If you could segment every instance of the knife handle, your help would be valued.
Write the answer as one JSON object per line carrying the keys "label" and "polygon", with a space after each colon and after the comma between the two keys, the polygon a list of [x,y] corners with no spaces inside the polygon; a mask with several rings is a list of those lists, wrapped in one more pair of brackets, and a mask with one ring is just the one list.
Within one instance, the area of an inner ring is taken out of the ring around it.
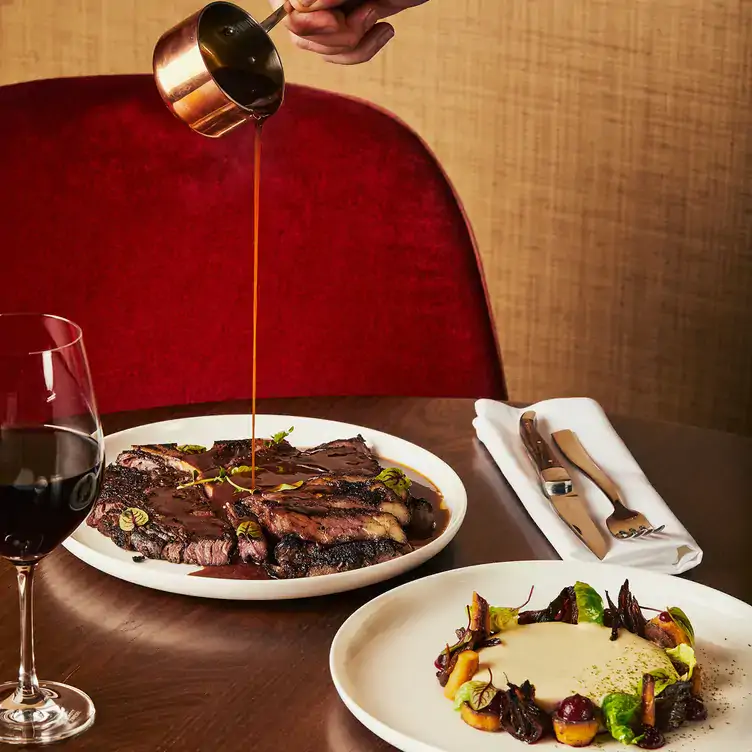
{"label": "knife handle", "polygon": [[537,429],[536,411],[526,411],[520,418],[520,435],[526,450],[537,470],[544,490],[547,496],[566,494],[572,492],[572,484],[571,479],[567,471],[557,460],[550,448]]}
{"label": "knife handle", "polygon": [[590,478],[603,492],[613,504],[621,505],[622,503],[620,495],[616,486],[600,467],[593,460],[583,446],[575,433],[568,429],[552,433],[552,438],[564,456]]}

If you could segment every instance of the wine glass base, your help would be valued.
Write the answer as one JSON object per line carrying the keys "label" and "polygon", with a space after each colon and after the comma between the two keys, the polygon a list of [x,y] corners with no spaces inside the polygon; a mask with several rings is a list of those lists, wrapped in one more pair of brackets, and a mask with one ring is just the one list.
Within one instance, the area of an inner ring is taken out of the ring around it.
{"label": "wine glass base", "polygon": [[0,683],[0,743],[24,745],[53,743],[76,735],[86,730],[93,724],[95,717],[95,709],[91,700],[86,694],[71,686],[55,682],[40,682],[40,687],[44,695],[44,700],[32,705],[16,702],[14,697],[17,687],[15,682]]}

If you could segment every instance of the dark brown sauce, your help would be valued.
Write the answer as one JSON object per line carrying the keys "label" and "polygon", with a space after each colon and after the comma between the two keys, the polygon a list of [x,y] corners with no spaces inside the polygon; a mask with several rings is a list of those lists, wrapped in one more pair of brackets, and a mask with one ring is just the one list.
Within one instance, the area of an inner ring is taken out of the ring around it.
{"label": "dark brown sauce", "polygon": [[197,571],[190,573],[190,576],[218,578],[223,579],[248,580],[266,580],[271,579],[264,568],[255,564],[245,564],[240,563],[220,566],[205,567]]}
{"label": "dark brown sauce", "polygon": [[205,503],[199,504],[191,504],[191,494],[184,491],[176,490],[172,488],[158,488],[149,493],[148,502],[164,519],[159,520],[162,525],[169,526],[173,523],[196,535],[208,535],[213,536],[220,535],[228,529],[222,522],[214,516],[211,505]]}
{"label": "dark brown sauce", "polygon": [[[324,450],[302,456],[288,457],[278,456],[258,461],[255,482],[256,487],[263,489],[273,488],[282,484],[292,485],[309,479],[317,475],[332,473],[355,472],[364,467],[366,460],[356,454],[339,452],[335,450]],[[239,473],[232,477],[235,483],[250,490],[254,487],[252,473]]]}
{"label": "dark brown sauce", "polygon": [[198,472],[200,477],[210,477],[218,472],[219,467],[225,467],[242,462],[249,462],[249,442],[245,440],[229,440],[219,442],[205,451],[187,454],[182,456],[183,461]]}
{"label": "dark brown sauce", "polygon": [[259,108],[263,103],[272,101],[279,93],[279,87],[271,77],[245,69],[226,66],[222,66],[213,69],[212,74],[219,87],[234,100],[238,103],[248,108],[255,109]]}
{"label": "dark brown sauce", "polygon": [[[213,508],[218,512],[224,510],[225,506],[239,500],[242,496],[238,489],[227,483],[213,484],[207,487],[207,490],[210,495],[210,501]],[[233,480],[237,483],[237,476],[233,476]]]}
{"label": "dark brown sauce", "polygon": [[216,457],[217,453],[213,448],[205,452],[197,453],[192,453],[182,458],[190,467],[195,469],[201,476],[205,473],[209,473],[212,469],[216,467],[217,461]]}
{"label": "dark brown sauce", "polygon": [[[445,506],[443,496],[429,479],[411,468],[399,466],[409,471],[413,479],[410,489],[411,495],[417,499],[424,499],[430,503],[434,513],[435,525],[431,535],[425,538],[409,538],[409,542],[414,549],[420,549],[439,537],[447,528],[451,515]],[[205,567],[190,574],[196,576],[224,579],[265,580],[271,579],[264,568],[255,564],[236,563],[224,566]],[[233,500],[235,489],[226,483],[213,488],[213,503],[218,509],[225,502]],[[388,466],[400,465],[393,462],[386,461],[381,464]],[[275,472],[274,477],[278,480],[272,485],[277,485],[281,476]],[[304,477],[309,477],[319,473],[309,473]],[[310,513],[310,507],[306,505],[306,513]],[[419,476],[423,482],[416,480],[414,476]],[[262,478],[261,471],[257,477]],[[240,476],[235,476],[235,481]]]}
{"label": "dark brown sauce", "polygon": [[259,281],[258,277],[259,263],[259,218],[260,196],[261,144],[261,124],[257,124],[254,143],[254,169],[253,192],[253,293],[252,316],[252,450],[251,474],[252,478],[252,488],[256,488],[256,411],[257,389],[257,333]]}

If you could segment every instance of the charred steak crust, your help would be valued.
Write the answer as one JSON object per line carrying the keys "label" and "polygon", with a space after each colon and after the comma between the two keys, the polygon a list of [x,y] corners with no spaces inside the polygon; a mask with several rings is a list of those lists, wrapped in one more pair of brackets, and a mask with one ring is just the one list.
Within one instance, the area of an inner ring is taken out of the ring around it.
{"label": "charred steak crust", "polygon": [[311,506],[301,506],[294,503],[282,504],[263,499],[256,495],[249,495],[239,502],[253,514],[267,531],[276,537],[281,538],[287,535],[294,535],[304,540],[324,544],[360,540],[392,539],[399,543],[406,543],[407,539],[403,529],[393,515],[372,510],[359,508],[334,509],[330,508],[321,509]]}
{"label": "charred steak crust", "polygon": [[[177,489],[188,481],[213,477],[222,468],[228,471],[251,463],[251,439],[217,441],[208,449],[167,444],[140,445],[123,452],[106,471],[101,494],[86,522],[120,547],[151,558],[203,566],[226,565],[233,560],[264,565],[271,576],[279,578],[304,577],[346,571],[392,559],[411,551],[405,531],[426,533],[434,525],[431,504],[411,497],[404,501],[376,477],[383,470],[362,436],[330,442],[301,451],[286,442],[256,441],[257,464],[296,466],[311,474],[295,489],[243,493],[227,484],[198,485]],[[121,514],[129,508],[145,511],[149,521],[125,531],[120,526]]]}
{"label": "charred steak crust", "polygon": [[[153,478],[150,472],[116,464],[107,468],[100,497],[87,520],[88,524],[111,539],[119,547],[137,552],[149,558],[165,559],[174,563],[188,563],[203,566],[229,564],[235,542],[232,528],[227,521],[217,516],[199,486],[180,491],[169,485],[158,485],[164,478]],[[143,510],[148,517],[148,522],[129,531],[120,528],[120,515],[128,508]]]}
{"label": "charred steak crust", "polygon": [[372,480],[361,482],[339,482],[328,476],[322,476],[323,482],[316,478],[306,482],[297,489],[281,491],[262,491],[254,496],[274,505],[301,508],[309,508],[313,514],[318,509],[320,513],[327,509],[363,509],[391,514],[404,526],[409,525],[411,516],[410,508],[387,487],[379,481]]}
{"label": "charred steak crust", "polygon": [[274,557],[276,563],[267,567],[271,575],[280,578],[290,578],[314,576],[347,571],[391,560],[411,551],[410,547],[386,540],[349,542],[326,546],[303,541],[294,536],[287,536],[280,541],[275,548]]}

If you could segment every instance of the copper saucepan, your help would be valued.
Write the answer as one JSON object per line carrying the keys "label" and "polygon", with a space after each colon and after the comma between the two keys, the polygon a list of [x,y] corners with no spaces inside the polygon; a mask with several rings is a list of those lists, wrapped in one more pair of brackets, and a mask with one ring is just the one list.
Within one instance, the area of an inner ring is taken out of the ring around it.
{"label": "copper saucepan", "polygon": [[[153,58],[154,75],[161,96],[174,115],[200,134],[211,137],[219,137],[250,120],[262,121],[276,112],[282,103],[284,92],[284,74],[281,58],[268,33],[292,10],[290,2],[286,1],[266,19],[259,23],[245,10],[229,2],[213,2],[164,33],[156,45]],[[346,12],[361,4],[362,0],[349,0],[340,7]]]}

